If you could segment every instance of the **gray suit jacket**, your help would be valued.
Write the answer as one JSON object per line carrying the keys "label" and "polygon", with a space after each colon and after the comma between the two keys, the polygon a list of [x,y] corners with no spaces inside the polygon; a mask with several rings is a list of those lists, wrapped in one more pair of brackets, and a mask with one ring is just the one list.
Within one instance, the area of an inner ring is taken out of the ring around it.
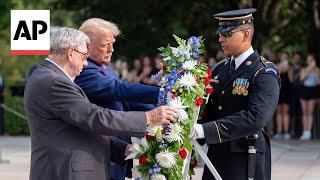
{"label": "gray suit jacket", "polygon": [[31,159],[30,180],[104,180],[109,179],[109,164],[111,160],[120,164],[124,165],[124,152],[127,144],[115,138],[108,136],[143,136],[146,128],[146,117],[144,112],[123,112],[106,109],[90,103],[82,89],[69,79],[66,74],[51,62],[45,60],[33,73],[28,82],[25,89],[24,96],[25,109],[31,134],[31,149],[32,147]]}

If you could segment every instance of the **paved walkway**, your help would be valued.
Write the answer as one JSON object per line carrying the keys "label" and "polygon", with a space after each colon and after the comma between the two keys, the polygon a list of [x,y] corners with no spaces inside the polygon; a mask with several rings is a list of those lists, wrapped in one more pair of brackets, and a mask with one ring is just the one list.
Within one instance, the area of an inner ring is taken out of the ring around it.
{"label": "paved walkway", "polygon": [[[293,140],[288,142],[278,141],[272,141],[272,159],[273,163],[272,172],[272,180],[320,180],[320,141],[305,141]],[[30,157],[30,137],[0,137],[0,148],[1,156],[0,160],[8,160],[11,162],[0,164],[0,180],[28,180]],[[196,168],[197,175],[194,179],[201,179],[203,168]]]}

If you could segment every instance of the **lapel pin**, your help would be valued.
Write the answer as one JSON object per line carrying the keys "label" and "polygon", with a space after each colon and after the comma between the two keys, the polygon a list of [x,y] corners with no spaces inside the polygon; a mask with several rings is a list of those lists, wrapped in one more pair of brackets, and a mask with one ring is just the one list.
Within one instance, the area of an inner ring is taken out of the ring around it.
{"label": "lapel pin", "polygon": [[247,65],[251,65],[253,63],[251,61],[247,61],[246,64]]}

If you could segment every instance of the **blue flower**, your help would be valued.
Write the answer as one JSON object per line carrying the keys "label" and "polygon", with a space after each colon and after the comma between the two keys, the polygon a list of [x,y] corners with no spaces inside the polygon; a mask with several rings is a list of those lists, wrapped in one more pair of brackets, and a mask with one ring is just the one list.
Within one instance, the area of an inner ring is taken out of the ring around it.
{"label": "blue flower", "polygon": [[161,171],[161,167],[156,164],[154,165],[148,170],[148,174],[153,175],[151,174],[156,174]]}

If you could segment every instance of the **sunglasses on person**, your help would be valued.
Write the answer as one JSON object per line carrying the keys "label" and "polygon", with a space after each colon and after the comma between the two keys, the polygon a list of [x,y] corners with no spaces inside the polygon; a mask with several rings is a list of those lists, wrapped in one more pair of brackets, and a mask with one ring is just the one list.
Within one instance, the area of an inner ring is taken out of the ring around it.
{"label": "sunglasses on person", "polygon": [[220,38],[222,36],[226,38],[228,38],[232,37],[233,33],[239,32],[242,31],[252,29],[250,28],[244,28],[246,29],[241,29],[234,31],[229,31],[221,33],[219,33]]}

